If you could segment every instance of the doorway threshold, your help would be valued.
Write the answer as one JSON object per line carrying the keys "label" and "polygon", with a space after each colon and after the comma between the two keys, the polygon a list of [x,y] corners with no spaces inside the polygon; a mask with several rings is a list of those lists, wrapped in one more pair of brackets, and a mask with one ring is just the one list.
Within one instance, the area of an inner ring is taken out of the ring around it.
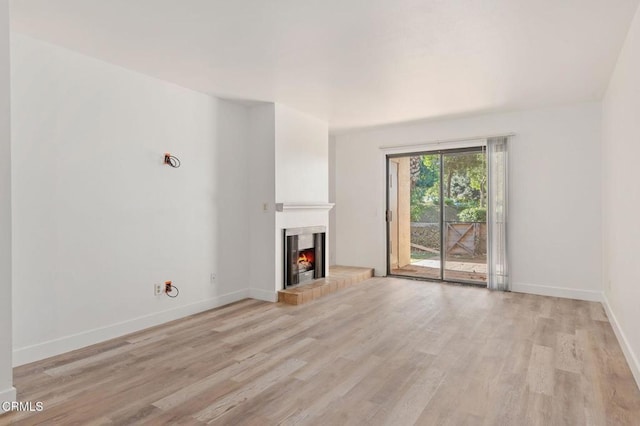
{"label": "doorway threshold", "polygon": [[396,274],[391,273],[386,275],[387,277],[394,278],[399,278],[412,280],[417,281],[434,282],[432,283],[446,284],[468,286],[483,288],[487,288],[486,282],[468,281],[462,280],[458,280],[431,278],[426,277],[422,276],[415,276]]}

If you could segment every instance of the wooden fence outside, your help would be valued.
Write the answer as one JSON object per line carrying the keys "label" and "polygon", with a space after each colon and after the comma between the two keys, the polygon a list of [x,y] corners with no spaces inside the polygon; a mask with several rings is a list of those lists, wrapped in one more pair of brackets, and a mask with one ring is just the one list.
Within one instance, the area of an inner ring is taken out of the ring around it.
{"label": "wooden fence outside", "polygon": [[487,230],[486,223],[475,222],[469,223],[445,222],[446,228],[446,254],[471,256],[486,255],[486,250]]}
{"label": "wooden fence outside", "polygon": [[[486,256],[487,227],[486,223],[482,222],[445,222],[446,250],[446,255],[465,256]],[[438,253],[440,245],[440,228],[439,223],[411,223],[412,231],[412,248],[433,253]]]}

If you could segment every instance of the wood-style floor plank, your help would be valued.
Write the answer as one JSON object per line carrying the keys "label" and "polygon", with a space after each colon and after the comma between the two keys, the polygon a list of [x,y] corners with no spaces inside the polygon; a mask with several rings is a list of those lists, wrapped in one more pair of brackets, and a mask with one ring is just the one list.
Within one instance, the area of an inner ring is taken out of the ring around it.
{"label": "wood-style floor plank", "polygon": [[342,425],[640,425],[640,394],[601,304],[521,294],[492,292],[480,288],[389,278],[373,278],[306,304],[296,306],[246,300],[86,348],[14,369],[19,401],[43,401],[45,409],[39,413],[11,413],[0,417],[0,425],[74,424],[155,425]]}

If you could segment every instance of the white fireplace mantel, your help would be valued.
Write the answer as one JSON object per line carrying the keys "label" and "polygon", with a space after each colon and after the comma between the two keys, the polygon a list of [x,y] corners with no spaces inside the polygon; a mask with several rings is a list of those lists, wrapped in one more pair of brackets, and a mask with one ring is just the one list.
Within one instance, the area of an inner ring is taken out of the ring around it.
{"label": "white fireplace mantel", "polygon": [[326,203],[292,202],[288,202],[284,203],[276,203],[276,212],[292,211],[315,210],[325,210],[327,211],[333,208],[335,204],[333,203]]}

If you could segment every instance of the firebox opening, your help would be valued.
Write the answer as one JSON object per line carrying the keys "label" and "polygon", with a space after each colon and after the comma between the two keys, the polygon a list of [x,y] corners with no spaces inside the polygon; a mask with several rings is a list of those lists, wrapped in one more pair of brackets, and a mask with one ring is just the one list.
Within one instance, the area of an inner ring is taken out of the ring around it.
{"label": "firebox opening", "polygon": [[314,226],[316,227],[293,228],[283,229],[284,243],[284,288],[305,283],[316,279],[325,277],[325,271],[326,267],[325,258],[325,253],[326,227],[322,226]]}
{"label": "firebox opening", "polygon": [[298,271],[301,272],[309,271],[314,269],[314,261],[315,249],[306,249],[299,252],[298,263]]}

